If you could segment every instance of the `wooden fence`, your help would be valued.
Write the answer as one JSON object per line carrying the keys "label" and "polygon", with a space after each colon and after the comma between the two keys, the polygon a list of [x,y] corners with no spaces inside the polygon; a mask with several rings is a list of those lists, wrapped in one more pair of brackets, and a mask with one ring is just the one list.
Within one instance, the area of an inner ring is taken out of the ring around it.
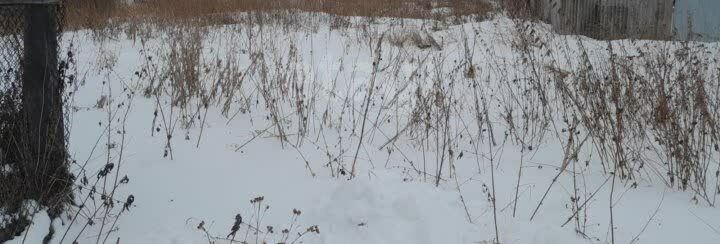
{"label": "wooden fence", "polygon": [[673,0],[536,0],[533,9],[543,19],[552,25],[559,34],[578,34],[600,39],[638,38],[643,39],[668,39],[672,37]]}

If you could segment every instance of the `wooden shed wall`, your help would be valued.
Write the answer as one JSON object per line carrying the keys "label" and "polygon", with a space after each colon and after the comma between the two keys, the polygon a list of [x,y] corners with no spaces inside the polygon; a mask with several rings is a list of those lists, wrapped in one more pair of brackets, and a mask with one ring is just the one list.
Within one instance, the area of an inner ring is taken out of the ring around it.
{"label": "wooden shed wall", "polygon": [[669,39],[672,35],[672,27],[673,5],[672,0],[538,0],[536,7],[542,18],[553,26],[558,33],[565,34],[578,34],[603,39],[633,38],[652,39]]}

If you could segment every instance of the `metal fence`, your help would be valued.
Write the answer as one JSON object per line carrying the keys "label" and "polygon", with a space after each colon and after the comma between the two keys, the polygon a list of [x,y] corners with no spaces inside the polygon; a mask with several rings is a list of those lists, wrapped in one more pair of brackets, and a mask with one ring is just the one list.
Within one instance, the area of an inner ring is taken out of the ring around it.
{"label": "metal fence", "polygon": [[[64,8],[61,1],[55,0],[0,0],[0,92],[5,100],[12,98],[16,100],[21,99],[24,76],[28,79],[36,79],[36,84],[45,80],[58,82],[57,71],[58,42],[60,42],[64,17]],[[44,68],[48,66],[52,66],[48,73]],[[42,76],[32,76],[35,74],[42,74]],[[33,48],[25,48],[29,45]]]}
{"label": "metal fence", "polygon": [[24,7],[17,5],[0,5],[0,91],[4,94],[3,98],[9,95],[8,93],[16,89],[21,79],[22,71],[22,65],[21,65],[23,45]]}
{"label": "metal fence", "polygon": [[[62,92],[64,86],[60,76],[60,66],[58,62],[59,43],[62,31],[64,13],[62,2],[58,0],[0,0],[0,120],[0,130],[6,130],[11,126],[15,126],[12,130],[22,130],[26,132],[19,141],[26,146],[33,152],[43,151],[40,147],[49,148],[47,143],[64,144]],[[39,160],[35,162],[43,162],[46,160]]]}
{"label": "metal fence", "polygon": [[[62,98],[64,85],[60,75],[62,71],[58,59],[59,44],[63,25],[63,6],[60,0],[0,0],[0,167],[8,166],[20,172],[17,177],[25,184],[34,187],[24,187],[23,195],[28,199],[47,199],[44,194],[53,187],[53,179],[66,179],[59,176],[67,174],[65,168],[67,161],[67,154],[65,148],[65,124]],[[0,230],[0,243],[6,238]]]}

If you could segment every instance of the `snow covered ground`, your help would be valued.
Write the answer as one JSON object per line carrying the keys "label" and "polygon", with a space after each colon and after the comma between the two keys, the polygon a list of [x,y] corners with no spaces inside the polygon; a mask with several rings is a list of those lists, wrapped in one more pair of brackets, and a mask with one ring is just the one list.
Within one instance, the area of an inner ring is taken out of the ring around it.
{"label": "snow covered ground", "polygon": [[[527,74],[512,44],[513,22],[503,17],[457,25],[416,20],[345,18],[299,14],[290,24],[270,21],[264,25],[242,24],[208,27],[196,32],[180,29],[149,28],[135,32],[123,31],[104,36],[86,30],[65,34],[65,46],[72,44],[79,82],[66,88],[71,95],[70,152],[76,161],[72,170],[88,180],[87,188],[75,196],[81,203],[107,163],[112,162],[120,177],[127,175],[130,182],[120,185],[112,197],[118,201],[106,219],[99,195],[87,201],[79,213],[53,223],[58,230],[53,242],[72,243],[208,243],[209,237],[218,243],[227,243],[237,213],[244,221],[234,240],[252,243],[439,243],[494,243],[496,227],[501,243],[611,243],[610,204],[613,208],[615,243],[720,243],[720,210],[694,198],[695,194],[671,189],[649,172],[635,181],[616,181],[612,202],[610,196],[612,180],[591,148],[579,155],[579,160],[561,174],[532,221],[530,217],[563,163],[565,133],[561,122],[528,152],[509,137],[504,104],[508,103],[507,83]],[[165,84],[160,95],[144,94],[149,85],[191,78],[168,74],[195,70],[204,94],[220,93],[204,107],[201,95],[188,101],[187,110],[173,105],[173,89]],[[593,58],[600,60],[608,54],[604,43],[580,37],[554,36],[543,25],[530,27],[553,48],[571,50],[558,66],[568,69],[579,60],[576,46],[581,39]],[[436,120],[428,126],[409,126],[417,112],[442,113],[442,106],[419,111],[420,96],[441,100],[451,110],[446,121]],[[50,223],[45,214],[36,214],[30,233],[10,243],[40,243]],[[635,56],[635,49],[649,52],[668,43],[617,41]],[[564,225],[573,215],[575,190],[584,204],[577,218]],[[112,191],[112,179],[97,184],[97,192]],[[711,42],[705,55],[717,59],[719,46]],[[488,108],[486,118],[477,117],[475,103]],[[135,199],[128,211],[121,211],[121,206],[131,194]],[[493,215],[493,176],[497,215],[497,228]],[[296,236],[316,224],[320,232]],[[514,211],[520,161],[523,167]],[[196,67],[177,61],[197,58]],[[263,195],[262,206],[249,201]],[[368,85],[374,83],[372,96],[367,100]],[[258,236],[250,225],[261,227]],[[355,160],[355,177],[350,180]],[[441,169],[439,182],[434,176]]]}

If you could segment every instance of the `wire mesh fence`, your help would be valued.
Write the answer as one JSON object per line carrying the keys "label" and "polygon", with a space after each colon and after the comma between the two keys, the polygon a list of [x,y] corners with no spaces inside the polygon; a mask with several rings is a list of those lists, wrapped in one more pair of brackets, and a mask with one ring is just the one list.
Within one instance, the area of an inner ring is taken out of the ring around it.
{"label": "wire mesh fence", "polygon": [[59,215],[70,199],[72,175],[68,173],[63,102],[63,86],[62,69],[65,65],[59,62],[58,55],[64,17],[63,4],[57,0],[0,0],[0,209],[5,211],[0,214],[0,243],[11,239],[29,225],[21,209],[22,203],[26,200],[34,200],[41,205],[48,208],[48,213]]}
{"label": "wire mesh fence", "polygon": [[[44,8],[49,12],[50,17],[55,19],[56,33],[57,41],[59,44],[61,36],[64,19],[64,8],[62,2],[50,4],[19,4],[20,1],[12,1],[12,4],[6,4],[0,0],[0,92],[5,93],[12,91],[19,93],[20,86],[22,82],[25,50],[24,48],[26,32],[28,31],[27,18],[29,18],[30,11],[35,11]],[[57,53],[57,46],[51,51]],[[34,70],[29,70],[26,72],[34,72]]]}
{"label": "wire mesh fence", "polygon": [[5,100],[10,99],[15,100],[19,99],[19,84],[22,77],[22,59],[24,23],[24,5],[0,5],[0,48],[0,76],[0,98],[5,102],[10,102]]}
{"label": "wire mesh fence", "polygon": [[[59,44],[61,40],[64,17],[64,9],[61,1],[53,0],[0,0],[0,133],[6,133],[10,130],[16,130],[21,128],[9,128],[20,124],[31,129],[40,126],[44,131],[52,119],[62,121],[62,104],[63,80],[61,76],[63,66],[58,60]],[[8,150],[2,150],[6,145],[0,145],[0,152],[4,152],[7,157]],[[1,134],[0,139],[9,137],[5,134]],[[0,153],[0,164],[4,159]],[[44,137],[50,136],[45,133]]]}

